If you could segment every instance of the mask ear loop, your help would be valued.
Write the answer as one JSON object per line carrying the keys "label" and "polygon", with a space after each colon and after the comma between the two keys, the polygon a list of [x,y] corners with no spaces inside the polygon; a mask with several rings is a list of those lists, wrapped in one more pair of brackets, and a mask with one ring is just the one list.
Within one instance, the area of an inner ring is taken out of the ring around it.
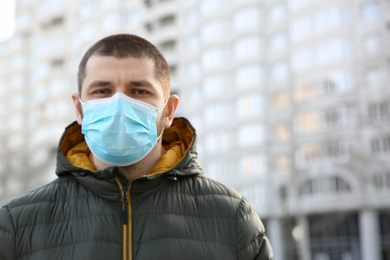
{"label": "mask ear loop", "polygon": [[[164,132],[165,128],[166,127],[164,127],[161,132],[156,141],[156,143],[158,143],[162,136]],[[165,102],[163,106],[159,111],[159,113],[165,108],[170,98],[171,97],[168,97]]]}
{"label": "mask ear loop", "polygon": [[165,102],[162,108],[158,110],[160,111],[159,112],[163,110],[167,104],[170,98],[171,97],[168,97]]}

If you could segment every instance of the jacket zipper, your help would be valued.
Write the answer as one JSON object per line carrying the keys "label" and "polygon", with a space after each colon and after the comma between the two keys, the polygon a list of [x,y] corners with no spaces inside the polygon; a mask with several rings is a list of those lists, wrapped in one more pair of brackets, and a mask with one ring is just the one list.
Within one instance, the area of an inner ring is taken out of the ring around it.
{"label": "jacket zipper", "polygon": [[119,181],[119,180],[115,178],[118,184],[121,191],[122,205],[122,213],[123,235],[123,259],[126,260],[131,260],[132,258],[132,238],[131,233],[132,235],[131,214],[131,204],[130,193],[131,183],[124,187],[122,185]]}

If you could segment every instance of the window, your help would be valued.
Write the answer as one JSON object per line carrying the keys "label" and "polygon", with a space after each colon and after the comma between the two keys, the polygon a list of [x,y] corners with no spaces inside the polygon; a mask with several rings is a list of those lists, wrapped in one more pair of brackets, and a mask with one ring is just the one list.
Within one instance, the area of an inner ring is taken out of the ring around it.
{"label": "window", "polygon": [[52,70],[59,70],[63,69],[65,61],[63,60],[65,59],[59,58],[55,58],[50,61],[50,66]]}
{"label": "window", "polygon": [[336,83],[331,79],[327,78],[323,81],[323,90],[324,94],[332,94],[337,92],[337,87]]}
{"label": "window", "polygon": [[281,154],[277,156],[275,162],[275,167],[277,171],[285,171],[290,169],[291,167],[291,157],[287,154]]}
{"label": "window", "polygon": [[28,116],[27,120],[28,126],[33,127],[34,127],[38,124],[41,117],[41,113],[36,110],[31,110],[27,116]]}
{"label": "window", "polygon": [[23,135],[13,133],[15,134],[10,135],[7,139],[8,143],[7,146],[10,150],[19,151],[23,149],[24,142]]}
{"label": "window", "polygon": [[388,103],[384,101],[382,102],[374,103],[369,105],[368,109],[369,115],[370,120],[389,120],[389,103]]}
{"label": "window", "polygon": [[290,32],[292,39],[294,42],[298,42],[304,40],[308,38],[312,35],[313,31],[313,23],[311,17],[302,17],[304,18],[295,19],[290,28]]}
{"label": "window", "polygon": [[24,7],[22,8],[28,7],[35,1],[33,0],[19,0],[18,4],[20,4],[20,7]]}
{"label": "window", "polygon": [[199,62],[197,61],[192,61],[187,65],[186,69],[187,75],[191,77],[195,77],[198,76],[201,71],[201,67]]}
{"label": "window", "polygon": [[64,10],[65,2],[65,0],[58,0],[54,1],[40,1],[39,4],[35,5],[34,4],[34,8],[35,14],[39,17],[41,17],[45,15],[46,14],[54,12],[56,10]]}
{"label": "window", "polygon": [[212,104],[205,108],[204,113],[204,117],[205,121],[207,124],[211,124],[223,122],[227,120],[228,118],[228,108],[227,104]]}
{"label": "window", "polygon": [[260,15],[257,9],[253,8],[247,8],[249,9],[244,9],[237,12],[233,17],[233,29],[240,32],[245,31],[249,29],[258,28],[260,20]]}
{"label": "window", "polygon": [[270,7],[268,11],[268,21],[271,22],[279,22],[284,19],[285,19],[286,15],[286,9],[284,5],[285,4],[278,3],[280,4],[275,4]]}
{"label": "window", "polygon": [[68,80],[65,78],[56,77],[48,82],[47,88],[50,94],[50,96],[63,96],[68,89],[67,88],[68,84]]}
{"label": "window", "polygon": [[205,51],[202,56],[202,64],[203,68],[208,69],[214,68],[217,66],[221,66],[224,64],[225,60],[225,54],[223,49],[219,48],[213,48]]}
{"label": "window", "polygon": [[101,0],[101,3],[104,8],[102,9],[105,9],[117,6],[120,2],[120,0]]}
{"label": "window", "polygon": [[168,40],[164,42],[163,42],[159,45],[159,49],[164,53],[171,52],[175,50],[176,48],[176,41],[174,40]]}
{"label": "window", "polygon": [[260,209],[265,207],[266,199],[267,198],[266,193],[266,187],[263,186],[265,185],[245,185],[242,189],[237,191],[250,201],[254,209]]}
{"label": "window", "polygon": [[35,65],[34,69],[30,75],[30,83],[35,83],[39,81],[45,77],[49,72],[50,71],[49,66],[46,65],[48,64],[44,64],[40,63],[42,64],[36,64],[36,67]]}
{"label": "window", "polygon": [[300,148],[300,154],[304,163],[307,164],[316,162],[320,160],[321,158],[321,146],[318,144],[309,144]]}
{"label": "window", "polygon": [[62,100],[53,100],[55,101],[47,102],[45,104],[45,118],[51,118],[53,119],[65,116],[70,113],[70,107],[68,103]]}
{"label": "window", "polygon": [[349,124],[353,124],[357,122],[357,115],[356,110],[354,107],[348,106],[343,106],[345,107],[332,108],[326,109],[323,114],[323,118],[324,126],[327,127],[333,127],[338,126],[342,124],[346,125]]}
{"label": "window", "polygon": [[289,0],[288,3],[289,3],[289,7],[293,10],[298,10],[303,8],[307,6],[312,3],[313,3],[313,0]]}
{"label": "window", "polygon": [[281,61],[272,65],[271,70],[271,79],[275,81],[278,81],[286,79],[288,77],[289,71],[288,63],[285,61]]}
{"label": "window", "polygon": [[242,125],[238,130],[237,137],[237,141],[239,146],[244,147],[253,146],[261,144],[265,139],[265,132],[263,126],[260,124],[248,124],[246,125]]}
{"label": "window", "polygon": [[350,185],[343,179],[339,177],[334,176],[332,177],[325,177],[306,181],[302,186],[302,194],[311,195],[327,193],[342,192],[348,192],[350,189]]}
{"label": "window", "polygon": [[[192,124],[198,131],[201,130],[202,126],[203,126],[202,121],[202,116],[198,113],[196,113],[191,115],[189,114],[188,113],[188,118],[189,118]],[[201,154],[201,148],[203,147],[198,147],[198,153]]]}
{"label": "window", "polygon": [[345,93],[353,91],[354,85],[352,82],[352,78],[351,73],[347,72],[339,71],[341,72],[336,72],[330,73],[323,78],[322,83],[322,93],[325,94]]}
{"label": "window", "polygon": [[49,156],[48,157],[48,152],[45,150],[39,150],[35,152],[34,152],[28,160],[30,168],[31,167],[38,167],[43,165],[48,162]]}
{"label": "window", "polygon": [[80,5],[79,6],[79,14],[81,19],[87,19],[94,15],[98,13],[99,8],[99,4],[98,1],[87,1]]}
{"label": "window", "polygon": [[349,56],[350,54],[350,46],[348,42],[344,40],[338,39],[333,39],[335,40],[328,41],[320,44],[317,49],[317,60],[319,64],[327,64],[338,61],[343,60]]}
{"label": "window", "polygon": [[154,3],[153,2],[155,1],[151,0],[145,0],[143,1],[145,6],[149,8],[151,8],[152,7]]}
{"label": "window", "polygon": [[242,156],[239,160],[239,170],[240,174],[242,174],[247,177],[250,177],[256,175],[261,175],[266,174],[267,170],[267,161],[266,157],[262,154],[249,154]]}
{"label": "window", "polygon": [[[24,86],[24,79],[22,75],[20,74],[16,74],[15,76],[14,74],[10,80],[10,87],[14,90],[21,88]],[[5,84],[2,86],[6,86]],[[0,83],[1,85],[1,81]]]}
{"label": "window", "polygon": [[186,40],[185,44],[188,51],[193,51],[199,49],[200,45],[200,40],[198,35],[194,34],[192,35],[190,35]]}
{"label": "window", "polygon": [[261,51],[260,46],[261,48],[259,37],[254,36],[250,36],[248,37],[244,37],[237,41],[234,45],[234,57],[238,60],[248,58],[258,57],[260,55]]}
{"label": "window", "polygon": [[174,15],[169,15],[164,17],[159,20],[159,26],[160,28],[169,27],[173,25],[174,25],[176,18]]}
{"label": "window", "polygon": [[245,95],[239,98],[237,102],[237,114],[240,118],[243,117],[249,116],[258,115],[263,111],[264,105],[264,99],[260,94],[256,93],[256,94]]}
{"label": "window", "polygon": [[219,11],[224,7],[223,2],[223,0],[203,0],[201,3],[201,13],[204,15],[208,15]]}
{"label": "window", "polygon": [[235,86],[239,87],[245,87],[257,85],[261,84],[262,78],[262,71],[260,66],[258,65],[248,65],[250,66],[243,67],[238,70],[235,75]]}
{"label": "window", "polygon": [[198,23],[199,19],[199,13],[198,9],[192,9],[188,11],[187,10],[185,17],[185,21],[187,25],[193,25]]}
{"label": "window", "polygon": [[295,72],[300,72],[305,71],[309,69],[313,66],[314,62],[314,59],[313,50],[309,48],[305,48],[305,49],[298,50],[293,54],[292,59],[292,67]]}
{"label": "window", "polygon": [[11,69],[21,71],[19,70],[23,69],[26,63],[25,56],[24,58],[24,54],[20,53],[15,54],[11,55],[10,64]]}
{"label": "window", "polygon": [[223,37],[224,33],[224,26],[222,22],[220,21],[214,21],[207,23],[202,29],[201,33],[201,37],[204,43],[207,43],[212,41],[221,39]]}
{"label": "window", "polygon": [[285,92],[280,92],[282,93],[277,93],[273,98],[272,102],[273,106],[273,108],[277,110],[284,109],[288,108],[290,105],[290,98],[289,93]]}
{"label": "window", "polygon": [[140,22],[140,16],[139,11],[135,10],[131,10],[127,11],[127,22],[129,25],[133,25],[139,22]]}
{"label": "window", "polygon": [[225,131],[221,131],[223,132],[213,133],[209,133],[205,138],[205,147],[206,151],[211,153],[216,152],[220,152],[229,148],[231,144],[232,140],[232,139],[229,133]]}
{"label": "window", "polygon": [[390,172],[383,172],[381,173],[377,173],[373,176],[373,180],[375,187],[379,188],[380,189],[390,189]]}
{"label": "window", "polygon": [[28,26],[31,21],[31,14],[26,10],[22,11],[19,11],[18,15],[16,15],[15,19],[16,24],[16,28],[22,28],[26,26]]}
{"label": "window", "polygon": [[214,97],[222,94],[226,91],[227,87],[226,78],[223,76],[218,75],[216,76],[212,76],[205,79],[202,85],[202,90],[204,94],[205,97]]}
{"label": "window", "polygon": [[374,67],[369,69],[368,69],[365,76],[365,79],[367,87],[371,88],[388,87],[386,86],[388,75],[388,73],[384,67]]}
{"label": "window", "polygon": [[319,113],[310,111],[311,112],[305,112],[299,115],[298,116],[298,127],[299,131],[303,133],[312,132],[318,130],[320,126],[320,120]]}
{"label": "window", "polygon": [[10,104],[13,109],[18,109],[22,108],[25,104],[26,103],[25,100],[24,96],[21,94],[15,94],[10,97]]}
{"label": "window", "polygon": [[347,20],[346,14],[346,10],[339,7],[335,7],[319,12],[315,17],[315,27],[316,33],[323,33],[331,30],[340,28],[344,25],[346,24]]}
{"label": "window", "polygon": [[374,34],[366,35],[363,39],[363,49],[365,53],[369,55],[382,53],[382,39],[380,35],[375,33]]}
{"label": "window", "polygon": [[274,131],[275,139],[278,141],[286,141],[290,139],[291,135],[291,133],[289,125],[286,123],[279,123],[274,127]]}
{"label": "window", "polygon": [[21,49],[26,44],[26,40],[27,36],[25,34],[21,34],[19,35],[17,34],[10,38],[10,43],[8,45],[11,50],[16,49]]}
{"label": "window", "polygon": [[325,144],[324,143],[323,152],[324,159],[333,159],[331,160],[337,159],[343,156],[344,152],[343,146],[342,144],[338,142],[334,142],[330,141]]}
{"label": "window", "polygon": [[24,128],[24,115],[22,114],[12,114],[14,115],[10,118],[9,123],[10,130],[15,131],[19,131]]}
{"label": "window", "polygon": [[318,91],[316,85],[308,83],[304,83],[306,84],[297,84],[295,88],[295,96],[298,102],[299,101],[300,102],[313,100],[318,94]]}
{"label": "window", "polygon": [[269,48],[272,52],[275,52],[285,50],[287,46],[287,37],[285,33],[284,32],[280,32],[275,34],[270,37]]}
{"label": "window", "polygon": [[380,15],[380,5],[378,0],[370,0],[372,1],[367,1],[361,5],[360,12],[361,20],[364,22],[371,22],[379,19]]}
{"label": "window", "polygon": [[229,169],[232,167],[229,167],[228,163],[224,162],[212,162],[208,164],[207,164],[205,168],[205,173],[209,176],[217,180],[224,181],[226,181],[229,177]]}
{"label": "window", "polygon": [[33,132],[31,133],[31,137],[28,141],[31,148],[32,147],[36,148],[37,145],[43,143],[46,139],[47,141],[48,136],[50,136],[50,134],[48,129],[38,128],[40,129],[37,129]]}
{"label": "window", "polygon": [[[81,25],[81,26],[79,35],[81,39],[82,42],[87,41],[89,41],[94,38],[98,35],[98,30],[100,29],[99,25],[94,22],[88,22]],[[111,18],[106,18],[109,19]]]}
{"label": "window", "polygon": [[376,137],[371,139],[371,153],[374,154],[390,153],[390,137],[388,136],[385,136],[381,137]]}
{"label": "window", "polygon": [[202,92],[200,88],[198,87],[191,87],[186,96],[189,103],[197,103],[201,101],[202,99]]}
{"label": "window", "polygon": [[324,124],[329,127],[338,125],[340,122],[340,113],[339,109],[336,109],[332,108],[325,111],[324,116]]}

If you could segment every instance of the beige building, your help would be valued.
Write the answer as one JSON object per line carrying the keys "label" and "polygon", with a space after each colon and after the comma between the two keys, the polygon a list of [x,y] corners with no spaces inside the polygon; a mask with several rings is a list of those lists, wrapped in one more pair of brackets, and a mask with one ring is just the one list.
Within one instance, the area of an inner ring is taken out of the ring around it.
{"label": "beige building", "polygon": [[4,204],[12,197],[55,178],[55,149],[64,127],[75,119],[70,94],[77,89],[76,78],[78,62],[89,45],[104,36],[118,32],[135,33],[148,39],[159,47],[171,65],[172,88],[181,98],[179,114],[190,119],[199,132],[199,158],[207,174],[235,188],[247,197],[264,221],[275,251],[275,260],[390,260],[390,73],[390,2],[386,0],[175,0],[17,0],[16,33],[11,39],[0,44],[0,146],[0,203]]}

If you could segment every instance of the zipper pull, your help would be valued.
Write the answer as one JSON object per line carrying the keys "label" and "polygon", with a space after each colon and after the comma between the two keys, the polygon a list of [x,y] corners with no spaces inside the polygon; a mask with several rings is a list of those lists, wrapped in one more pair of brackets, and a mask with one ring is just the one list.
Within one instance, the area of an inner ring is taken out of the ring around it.
{"label": "zipper pull", "polygon": [[124,190],[123,188],[122,201],[123,205],[122,218],[123,224],[127,225],[128,223],[128,209],[127,207],[128,203],[127,190],[127,186]]}
{"label": "zipper pull", "polygon": [[167,179],[173,182],[177,181],[177,177],[176,176],[177,174],[175,170],[170,171],[167,175]]}

